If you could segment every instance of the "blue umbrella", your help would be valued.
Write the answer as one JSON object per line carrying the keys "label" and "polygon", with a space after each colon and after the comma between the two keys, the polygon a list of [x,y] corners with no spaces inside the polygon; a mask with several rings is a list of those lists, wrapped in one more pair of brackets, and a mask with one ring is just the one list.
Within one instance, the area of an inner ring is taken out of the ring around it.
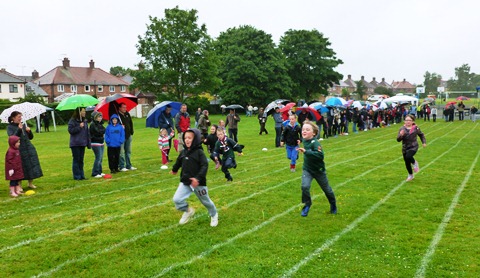
{"label": "blue umbrella", "polygon": [[336,106],[334,107],[342,106],[347,102],[345,101],[341,101],[344,100],[338,97],[330,97],[325,103],[326,106]]}
{"label": "blue umbrella", "polygon": [[314,103],[309,106],[312,107],[316,110],[321,114],[328,112],[328,108],[326,106],[319,102],[318,104],[317,104]]}
{"label": "blue umbrella", "polygon": [[146,127],[158,128],[159,124],[158,125],[158,120],[162,112],[166,109],[167,105],[170,105],[171,109],[171,116],[174,117],[180,110],[182,103],[178,102],[168,101],[164,101],[160,103],[159,103],[148,112],[146,120]]}

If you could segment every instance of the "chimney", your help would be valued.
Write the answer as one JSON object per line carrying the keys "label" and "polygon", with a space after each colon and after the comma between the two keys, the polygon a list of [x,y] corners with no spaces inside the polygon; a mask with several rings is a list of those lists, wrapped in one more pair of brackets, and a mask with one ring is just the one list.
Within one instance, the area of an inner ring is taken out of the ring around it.
{"label": "chimney", "polygon": [[375,76],[374,78],[373,76],[373,82],[377,81],[376,80]]}
{"label": "chimney", "polygon": [[351,79],[351,75],[349,73],[348,78],[349,79]]}
{"label": "chimney", "polygon": [[363,81],[364,80],[364,76],[361,76],[361,80]]}
{"label": "chimney", "polygon": [[406,82],[406,79],[404,77],[403,82]]}
{"label": "chimney", "polygon": [[63,63],[63,67],[65,68],[69,68],[70,66],[70,60],[66,57],[65,57],[62,62]]}
{"label": "chimney", "polygon": [[382,78],[382,82],[385,82],[385,78]]}
{"label": "chimney", "polygon": [[39,74],[35,69],[32,73],[32,79],[34,80],[38,78],[39,78]]}
{"label": "chimney", "polygon": [[89,63],[89,67],[90,69],[94,69],[95,68],[95,64],[92,58]]}

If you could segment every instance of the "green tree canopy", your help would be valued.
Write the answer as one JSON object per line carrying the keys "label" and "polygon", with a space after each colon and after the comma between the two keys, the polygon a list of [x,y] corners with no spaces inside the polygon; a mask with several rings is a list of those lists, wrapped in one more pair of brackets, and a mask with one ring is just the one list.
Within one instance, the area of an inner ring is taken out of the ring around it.
{"label": "green tree canopy", "polygon": [[436,73],[431,73],[427,71],[424,76],[424,80],[425,92],[428,93],[435,93],[437,92],[437,88],[440,86],[442,78],[442,76]]}
{"label": "green tree canopy", "polygon": [[133,85],[141,90],[159,94],[166,93],[171,100],[183,101],[187,95],[197,95],[202,92],[213,90],[220,82],[217,76],[218,62],[212,49],[212,41],[204,24],[200,26],[197,25],[197,10],[182,10],[177,7],[171,9],[166,9],[164,19],[149,16],[150,23],[144,36],[139,36],[137,47],[138,54],[143,57],[139,70],[132,73],[135,78]]}
{"label": "green tree canopy", "polygon": [[356,93],[358,95],[360,100],[364,99],[364,97],[366,93],[367,88],[366,87],[361,80],[355,82],[356,86],[356,90],[353,92]]}
{"label": "green tree canopy", "polygon": [[262,31],[250,26],[241,26],[237,28],[230,28],[226,31],[221,33],[215,43],[215,50],[221,62],[219,69],[219,75],[222,80],[222,84],[218,91],[218,95],[222,98],[222,102],[226,104],[230,104],[234,103],[245,104],[249,103],[259,105],[264,105],[269,102],[279,98],[291,98],[291,80],[287,73],[284,56],[278,48],[276,48],[270,35]]}
{"label": "green tree canopy", "polygon": [[447,86],[450,91],[474,91],[476,86],[476,81],[474,80],[477,80],[476,76],[474,73],[470,73],[470,67],[467,63],[461,66],[462,67],[455,68],[455,78],[451,78],[447,83]]}
{"label": "green tree canopy", "polygon": [[393,96],[394,94],[392,89],[384,87],[385,86],[377,86],[374,90],[374,94],[380,95],[384,95]]}
{"label": "green tree canopy", "polygon": [[328,95],[328,88],[339,82],[344,76],[334,70],[338,65],[343,64],[341,60],[336,58],[336,53],[330,48],[331,42],[316,30],[288,30],[280,40],[279,47],[286,57],[288,72],[294,84],[293,91],[301,98],[312,100],[314,96],[319,94]]}

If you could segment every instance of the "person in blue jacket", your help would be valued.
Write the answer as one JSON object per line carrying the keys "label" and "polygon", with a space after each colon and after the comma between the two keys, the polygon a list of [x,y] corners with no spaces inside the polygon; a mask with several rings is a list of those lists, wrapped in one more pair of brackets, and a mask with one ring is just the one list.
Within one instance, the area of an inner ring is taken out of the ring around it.
{"label": "person in blue jacket", "polygon": [[107,145],[107,154],[108,158],[109,168],[112,174],[116,173],[120,171],[118,168],[120,156],[120,149],[125,140],[125,131],[123,126],[119,124],[119,117],[117,114],[113,114],[110,119],[109,124],[106,128],[105,133],[105,141]]}

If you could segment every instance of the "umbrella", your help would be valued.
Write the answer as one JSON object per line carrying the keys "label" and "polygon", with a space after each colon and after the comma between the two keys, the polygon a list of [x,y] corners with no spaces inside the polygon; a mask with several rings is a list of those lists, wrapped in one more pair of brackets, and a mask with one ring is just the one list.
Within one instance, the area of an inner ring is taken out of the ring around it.
{"label": "umbrella", "polygon": [[364,107],[363,106],[360,101],[354,101],[352,104],[353,107],[356,108],[360,109]]}
{"label": "umbrella", "polygon": [[455,105],[458,103],[455,101],[451,101],[446,104],[447,106],[450,105]]}
{"label": "umbrella", "polygon": [[111,115],[118,114],[118,110],[119,106],[123,103],[126,105],[127,111],[130,111],[138,105],[138,98],[130,94],[124,93],[120,94],[119,92],[115,94],[107,97],[99,103],[95,107],[94,111],[101,112],[105,119],[110,119]]}
{"label": "umbrella", "polygon": [[435,100],[435,99],[431,97],[428,97],[423,100],[426,102],[434,102]]}
{"label": "umbrella", "polygon": [[280,108],[280,111],[281,113],[286,112],[292,109],[294,105],[295,107],[296,103],[292,102],[291,102],[289,103],[288,103],[284,106]]}
{"label": "umbrella", "polygon": [[73,110],[77,108],[90,106],[95,105],[99,102],[98,99],[97,99],[90,95],[84,94],[78,94],[71,96],[62,100],[55,109],[62,111],[65,110]]}
{"label": "umbrella", "polygon": [[347,103],[343,98],[337,97],[330,97],[325,103],[326,106],[342,106],[346,104]]}
{"label": "umbrella", "polygon": [[16,104],[6,109],[0,114],[0,118],[3,123],[8,123],[8,119],[13,111],[17,111],[22,113],[22,121],[26,121],[33,118],[46,112],[46,107],[45,106],[38,103],[23,102],[25,103]]}
{"label": "umbrella", "polygon": [[269,103],[264,110],[264,112],[268,115],[273,114],[275,107],[280,107],[290,102],[289,100],[282,99],[278,99]]}
{"label": "umbrella", "polygon": [[233,105],[229,105],[224,108],[226,109],[244,109],[244,107],[240,105],[236,104],[231,104]]}
{"label": "umbrella", "polygon": [[166,108],[167,105],[170,105],[172,109],[171,112],[171,116],[174,117],[180,110],[182,103],[178,102],[168,101],[164,101],[154,106],[148,113],[146,119],[146,127],[158,128],[158,120],[161,114]]}
{"label": "umbrella", "polygon": [[384,100],[384,101],[391,102],[407,102],[418,101],[418,99],[417,98],[405,95],[398,95],[385,99]]}
{"label": "umbrella", "polygon": [[460,96],[455,99],[457,100],[469,100],[471,99],[465,96]]}
{"label": "umbrella", "polygon": [[321,118],[321,117],[320,113],[314,108],[310,107],[301,107],[297,108],[295,113],[298,115],[302,112],[301,111],[305,110],[310,113],[310,114],[316,122],[317,121]]}

